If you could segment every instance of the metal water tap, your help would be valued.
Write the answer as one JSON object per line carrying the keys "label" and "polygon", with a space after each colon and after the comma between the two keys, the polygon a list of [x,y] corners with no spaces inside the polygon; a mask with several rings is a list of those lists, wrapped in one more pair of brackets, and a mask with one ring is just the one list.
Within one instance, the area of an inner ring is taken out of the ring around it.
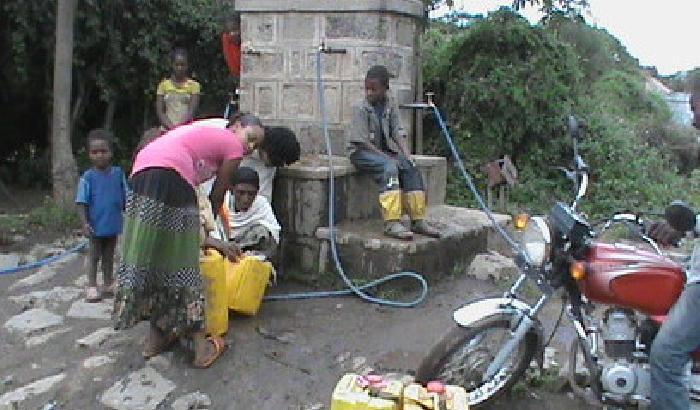
{"label": "metal water tap", "polygon": [[434,92],[426,92],[425,94],[427,99],[427,103],[430,107],[434,107],[435,105],[433,99],[433,98],[435,94]]}
{"label": "metal water tap", "polygon": [[319,52],[326,54],[345,54],[347,53],[347,49],[336,48],[332,48],[328,46],[325,44],[325,40],[322,40],[318,48]]}

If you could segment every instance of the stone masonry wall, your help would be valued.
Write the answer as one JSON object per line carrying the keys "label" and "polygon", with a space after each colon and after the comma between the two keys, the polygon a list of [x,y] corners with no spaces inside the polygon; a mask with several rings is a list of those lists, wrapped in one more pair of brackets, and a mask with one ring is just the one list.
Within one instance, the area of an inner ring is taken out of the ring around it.
{"label": "stone masonry wall", "polygon": [[[326,151],[322,133],[316,78],[316,52],[322,41],[329,47],[348,50],[346,54],[324,54],[322,62],[326,108],[333,154],[344,155],[344,132],[352,117],[352,105],[364,98],[363,86],[365,74],[370,65],[385,64],[393,77],[390,81],[390,91],[400,104],[414,101],[416,37],[423,11],[421,0],[236,0],[236,7],[241,13],[243,47],[240,102],[242,111],[255,113],[268,125],[284,125],[293,129],[301,141],[303,154],[320,154]],[[403,122],[412,137],[412,110],[401,110]]]}

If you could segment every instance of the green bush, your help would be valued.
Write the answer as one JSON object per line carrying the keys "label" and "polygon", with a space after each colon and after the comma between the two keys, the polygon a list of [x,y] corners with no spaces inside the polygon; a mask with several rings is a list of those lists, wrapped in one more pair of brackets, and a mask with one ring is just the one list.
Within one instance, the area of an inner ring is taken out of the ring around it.
{"label": "green bush", "polygon": [[[455,34],[445,34],[445,30],[429,30],[424,38],[434,47],[426,48],[425,73],[426,89],[436,90],[437,101],[448,117],[453,137],[477,183],[483,189],[486,179],[479,166],[507,154],[513,158],[519,171],[519,183],[510,194],[511,207],[536,212],[546,212],[554,199],[567,200],[572,198],[571,183],[551,167],[571,165],[571,142],[566,133],[566,119],[571,113],[582,119],[588,127],[579,150],[591,167],[591,183],[583,209],[595,218],[619,209],[659,209],[674,198],[691,199],[698,186],[698,172],[692,172],[697,160],[684,144],[692,143],[694,137],[670,124],[671,112],[661,96],[647,92],[640,70],[618,41],[601,30],[591,28],[579,21],[566,21],[559,17],[551,18],[547,26],[533,26],[511,12],[501,10]],[[454,205],[476,206],[472,194],[466,190],[460,175],[454,170],[448,174],[448,201]],[[438,128],[428,123],[425,146],[433,153],[447,155]],[[689,177],[678,175],[679,166]]]}
{"label": "green bush", "polygon": [[76,207],[72,204],[68,206],[55,201],[49,197],[45,197],[43,204],[31,210],[29,214],[28,221],[30,224],[37,225],[50,230],[66,232],[79,227],[79,220]]}

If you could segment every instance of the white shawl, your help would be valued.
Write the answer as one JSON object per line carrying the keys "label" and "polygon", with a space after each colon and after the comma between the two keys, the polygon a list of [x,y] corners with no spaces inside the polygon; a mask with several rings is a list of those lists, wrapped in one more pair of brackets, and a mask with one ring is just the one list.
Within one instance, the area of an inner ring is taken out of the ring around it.
{"label": "white shawl", "polygon": [[230,226],[233,238],[236,236],[235,231],[244,231],[248,228],[256,224],[260,224],[269,230],[275,242],[279,244],[279,237],[281,228],[275,216],[271,206],[265,197],[261,195],[257,195],[249,209],[245,211],[235,212],[235,199],[234,195],[230,195],[229,209],[230,211]]}

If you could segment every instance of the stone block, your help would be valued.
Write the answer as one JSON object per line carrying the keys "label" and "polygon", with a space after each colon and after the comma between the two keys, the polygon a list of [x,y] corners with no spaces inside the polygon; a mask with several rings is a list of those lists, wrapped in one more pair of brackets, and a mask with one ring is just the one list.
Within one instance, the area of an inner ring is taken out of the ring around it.
{"label": "stone block", "polygon": [[[413,142],[415,135],[414,119],[416,111],[412,109],[399,109],[400,119],[408,135],[409,148],[413,146]],[[406,87],[399,86],[394,88],[396,101],[398,105],[415,102],[414,93],[413,89]]]}
{"label": "stone block", "polygon": [[[322,54],[321,57],[322,69],[323,67],[322,75],[323,79],[340,79],[341,66],[351,63],[350,57],[346,54]],[[304,75],[306,79],[314,81],[317,79],[317,52],[306,52]]]}
{"label": "stone block", "polygon": [[314,85],[311,83],[295,83],[291,84],[282,84],[281,89],[280,118],[302,120],[310,120],[314,118],[314,106],[316,105],[314,95]]}
{"label": "stone block", "polygon": [[356,57],[355,65],[359,71],[358,76],[361,75],[364,79],[364,75],[371,66],[378,65],[382,65],[386,66],[392,78],[401,79],[404,68],[404,56],[400,53],[390,48],[367,48],[358,50],[358,53]]}
{"label": "stone block", "polygon": [[242,75],[249,79],[256,78],[268,79],[279,78],[284,74],[284,59],[281,51],[273,50],[258,50],[254,52],[244,52],[242,56]]}
{"label": "stone block", "polygon": [[243,112],[255,112],[254,100],[255,88],[253,80],[248,80],[242,79],[239,89],[240,91],[239,100],[240,110]]}
{"label": "stone block", "polygon": [[28,338],[25,342],[25,346],[29,349],[43,344],[47,342],[56,336],[67,333],[72,331],[72,328],[68,327],[69,328],[62,328],[34,336]]}
{"label": "stone block", "polygon": [[181,396],[173,402],[172,406],[172,410],[187,410],[208,409],[212,404],[212,402],[208,395],[197,390],[196,392]]}
{"label": "stone block", "polygon": [[59,286],[47,291],[35,291],[19,296],[10,296],[9,299],[16,303],[24,306],[37,307],[53,307],[73,300],[79,296],[82,292],[82,290],[76,287],[63,287]]}
{"label": "stone block", "polygon": [[102,345],[107,339],[119,333],[111,327],[103,327],[84,337],[76,341],[77,345],[82,347],[86,347],[90,348],[95,349]]}
{"label": "stone block", "polygon": [[301,14],[290,13],[282,15],[281,33],[280,40],[284,41],[295,40],[306,40],[310,42],[316,39],[317,25],[317,20],[316,16],[309,14]]}
{"label": "stone block", "polygon": [[19,288],[37,285],[47,281],[52,278],[56,275],[56,271],[54,267],[50,265],[43,265],[39,270],[32,274],[24,278],[19,280],[10,286],[9,290],[14,290]]}
{"label": "stone block", "polygon": [[340,78],[345,81],[358,81],[359,79],[356,74],[356,68],[353,63],[356,61],[355,56],[356,47],[354,45],[347,47],[342,47],[346,49],[346,53],[343,55],[342,62],[340,69]]}
{"label": "stone block", "polygon": [[83,361],[83,367],[86,369],[92,369],[116,362],[116,359],[111,355],[98,355],[89,357]]}
{"label": "stone block", "polygon": [[518,269],[513,260],[505,257],[495,252],[489,252],[491,253],[480,254],[476,256],[470,265],[466,275],[482,280],[493,280],[498,281],[504,279],[514,278],[518,273]]}
{"label": "stone block", "polygon": [[418,155],[413,155],[412,157],[421,172],[426,191],[428,205],[441,205],[445,203],[447,178],[447,161],[445,157]]}
{"label": "stone block", "polygon": [[[321,154],[326,155],[327,148],[321,125],[317,123],[304,123],[299,126],[297,136],[301,145],[303,154],[312,156]],[[331,148],[333,155],[345,155],[345,130],[329,126],[329,136],[331,140]]]}
{"label": "stone block", "polygon": [[[342,90],[340,82],[324,82],[324,96],[326,111],[326,115],[328,123],[333,124],[338,124],[341,120],[341,112]],[[338,154],[341,152],[334,151]],[[319,113],[319,119],[320,117],[320,111]]]}
{"label": "stone block", "polygon": [[301,49],[290,49],[287,53],[287,60],[286,64],[287,70],[287,74],[289,78],[298,79],[304,76],[303,69],[305,66],[304,58],[306,54],[306,51]]}
{"label": "stone block", "polygon": [[0,254],[0,270],[15,268],[19,265],[21,257],[19,254],[11,253],[9,254]]}
{"label": "stone block", "polygon": [[347,219],[351,221],[355,220],[372,219],[377,219],[381,218],[380,208],[378,203],[379,187],[371,176],[358,174],[348,179],[348,188],[346,211]]}
{"label": "stone block", "polygon": [[[319,226],[328,226],[328,181],[327,176],[328,168],[320,169],[311,172],[310,178],[301,179],[299,175],[304,171],[297,169],[295,172],[298,177],[290,177],[290,174],[276,178],[276,184],[273,192],[275,212],[284,229],[284,233],[302,236],[312,237]],[[344,219],[347,201],[347,193],[346,184],[348,179],[340,171],[336,178],[336,185],[335,219],[337,223]],[[322,174],[326,175],[325,179]]]}
{"label": "stone block", "polygon": [[113,301],[104,301],[97,303],[92,303],[81,300],[76,300],[71,306],[66,315],[67,317],[83,319],[91,319],[110,320],[113,307]]}
{"label": "stone block", "polygon": [[424,4],[419,0],[361,0],[349,1],[327,0],[236,0],[236,9],[243,12],[273,12],[277,13],[285,11],[306,12],[360,12],[364,13],[373,10],[411,16],[418,18],[423,18],[424,14]]}
{"label": "stone block", "polygon": [[396,36],[396,44],[402,46],[413,48],[415,45],[416,37],[416,33],[417,29],[415,20],[411,18],[407,17],[396,17],[394,20]]}
{"label": "stone block", "polygon": [[360,82],[343,82],[342,87],[342,121],[347,124],[349,124],[353,116],[353,106],[360,103],[365,98],[364,89],[364,84]]}
{"label": "stone block", "polygon": [[319,265],[319,253],[321,242],[313,238],[306,238],[301,237],[293,239],[285,237],[285,251],[283,265],[289,270],[306,273],[315,273],[319,271],[321,265]]}
{"label": "stone block", "polygon": [[259,43],[271,43],[275,41],[275,16],[270,14],[247,14],[245,13],[241,15],[241,37],[243,43],[255,45]]}
{"label": "stone block", "polygon": [[402,71],[400,71],[395,81],[395,83],[399,82],[408,87],[412,87],[415,81],[415,71],[417,68],[414,63],[415,57],[411,50],[398,50],[398,54],[402,55],[401,59],[402,61]]}
{"label": "stone block", "polygon": [[34,308],[12,317],[6,322],[4,326],[6,329],[26,335],[30,334],[33,332],[38,331],[63,324],[63,317],[55,314],[47,310],[39,308]]}
{"label": "stone block", "polygon": [[334,14],[326,15],[324,19],[325,28],[323,37],[330,39],[344,39],[367,40],[382,42],[386,42],[389,29],[388,18],[384,15],[365,13],[358,13],[356,14],[346,13],[344,14]]}
{"label": "stone block", "polygon": [[254,113],[262,119],[268,119],[277,118],[277,84],[273,82],[257,82],[254,87]]}
{"label": "stone block", "polygon": [[109,409],[118,410],[129,410],[133,409],[152,410],[156,410],[165,399],[176,387],[172,381],[166,379],[153,369],[148,366],[143,369],[133,372],[123,379],[116,382],[113,386],[103,393],[101,399],[101,403]]}
{"label": "stone block", "polygon": [[64,380],[66,376],[64,372],[56,375],[40,379],[17,389],[6,393],[0,396],[0,409],[15,409],[28,408],[22,403],[25,401],[34,396],[40,395],[48,392]]}
{"label": "stone block", "polygon": [[[395,87],[396,93],[395,97],[399,105],[409,103],[415,102],[415,94],[412,88],[408,87]],[[411,113],[415,112],[411,109],[402,109],[401,112],[404,113]]]}
{"label": "stone block", "polygon": [[[290,180],[296,179],[307,180],[323,180],[329,178],[330,173],[328,157],[324,155],[319,155],[315,156],[309,156],[303,157],[297,162],[287,167],[282,168],[277,171],[281,181],[289,179]],[[356,171],[348,158],[344,156],[333,156],[332,161],[334,174],[336,178],[352,174]]]}

